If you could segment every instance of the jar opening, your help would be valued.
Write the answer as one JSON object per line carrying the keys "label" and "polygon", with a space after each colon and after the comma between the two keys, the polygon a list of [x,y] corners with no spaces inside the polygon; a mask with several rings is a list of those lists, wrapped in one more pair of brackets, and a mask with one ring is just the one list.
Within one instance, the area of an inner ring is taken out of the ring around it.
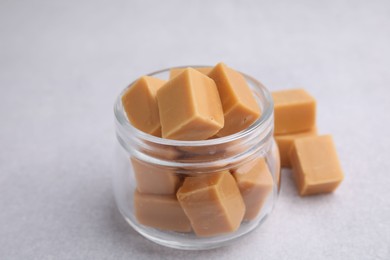
{"label": "jar opening", "polygon": [[[262,112],[261,116],[249,127],[241,131],[231,135],[214,139],[195,141],[187,141],[167,139],[154,136],[143,132],[133,126],[128,120],[122,105],[121,98],[128,87],[121,92],[116,101],[114,107],[115,121],[117,126],[117,130],[121,132],[122,135],[126,136],[130,136],[150,142],[159,145],[181,147],[200,147],[224,144],[244,138],[256,131],[260,128],[265,130],[268,127],[269,121],[273,121],[273,101],[270,93],[262,84],[252,77],[244,73],[240,73],[244,76],[253,92]],[[152,76],[159,77],[160,74],[167,73],[172,68],[160,70],[147,75]],[[173,68],[185,68],[189,66],[181,66]],[[190,67],[208,67],[198,65]],[[132,82],[129,87],[133,84]]]}

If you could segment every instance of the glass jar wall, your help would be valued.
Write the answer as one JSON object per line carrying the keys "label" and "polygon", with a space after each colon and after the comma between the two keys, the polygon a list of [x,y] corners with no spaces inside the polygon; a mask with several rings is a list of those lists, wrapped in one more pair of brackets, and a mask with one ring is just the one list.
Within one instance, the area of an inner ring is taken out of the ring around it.
{"label": "glass jar wall", "polygon": [[[270,213],[275,205],[280,185],[280,162],[278,150],[273,138],[273,104],[269,91],[253,78],[243,74],[255,97],[262,111],[261,117],[248,128],[238,133],[225,137],[199,141],[182,141],[163,139],[146,134],[133,127],[127,120],[121,101],[121,97],[125,90],[119,95],[114,108],[118,143],[115,156],[113,184],[116,202],[121,213],[128,223],[143,236],[159,244],[179,249],[203,249],[219,247],[230,243],[248,233],[260,225]],[[149,74],[152,76],[167,80],[169,74],[169,69]]]}

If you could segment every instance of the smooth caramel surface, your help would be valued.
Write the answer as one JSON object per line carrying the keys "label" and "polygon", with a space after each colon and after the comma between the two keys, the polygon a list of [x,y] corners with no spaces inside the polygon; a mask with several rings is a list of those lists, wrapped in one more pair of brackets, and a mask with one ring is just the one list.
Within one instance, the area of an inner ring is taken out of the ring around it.
{"label": "smooth caramel surface", "polygon": [[324,135],[322,136],[318,136],[301,138],[294,141],[293,146],[290,152],[290,157],[295,181],[300,195],[308,195],[331,192],[335,190],[342,181],[344,176],[341,167],[331,135]]}
{"label": "smooth caramel surface", "polygon": [[300,132],[291,134],[279,135],[275,135],[274,138],[278,146],[279,150],[280,158],[281,162],[281,166],[284,167],[290,168],[291,166],[289,155],[290,150],[295,139],[312,136],[316,136],[317,134],[317,129],[315,126],[314,128],[304,132]]}
{"label": "smooth caramel surface", "polygon": [[128,88],[122,97],[122,103],[127,116],[132,125],[138,129],[146,133],[156,136],[161,137],[161,127],[159,114],[156,96],[157,91],[166,81],[159,79],[147,76],[143,76],[136,81],[133,85]]}
{"label": "smooth caramel surface", "polygon": [[257,217],[267,198],[272,191],[273,185],[273,179],[268,167],[264,158],[258,158],[251,162],[245,164],[237,169],[238,170],[233,171],[233,175],[236,180],[245,204],[246,210],[244,220],[251,220]]}
{"label": "smooth caramel surface", "polygon": [[284,90],[272,92],[272,96],[274,101],[274,117],[275,125],[274,132],[276,135],[283,134],[287,134],[311,130],[315,126],[316,114],[316,100],[303,89],[291,89],[289,90]]}
{"label": "smooth caramel surface", "polygon": [[260,117],[261,113],[259,105],[257,103],[255,98],[244,77],[238,72],[228,67],[224,63],[219,63],[209,72],[208,76],[214,80],[218,88],[219,95],[222,103],[224,113],[225,123],[224,127],[216,135],[220,137],[236,133],[249,127],[254,121]]}
{"label": "smooth caramel surface", "polygon": [[224,120],[222,107],[217,88],[213,80],[198,71],[191,68],[187,68],[180,74],[169,81],[162,87],[158,90],[157,95],[163,138],[181,140],[204,140],[216,134],[224,126]]}
{"label": "smooth caramel surface", "polygon": [[197,236],[207,237],[232,232],[238,229],[245,213],[245,205],[234,178],[228,171],[217,173],[205,174],[194,177],[187,177],[177,193],[177,197],[184,211],[190,220],[193,229]]}
{"label": "smooth caramel surface", "polygon": [[140,161],[132,156],[131,161],[137,185],[137,190],[143,193],[152,194],[164,194],[162,195],[171,194],[175,194],[177,190],[180,183],[180,179],[178,175],[172,170],[163,167],[159,167],[149,163]]}
{"label": "smooth caramel surface", "polygon": [[183,210],[180,205],[175,195],[161,195],[143,194],[138,191],[135,191],[134,196],[134,205],[135,215],[139,223],[147,226],[164,230],[172,231],[185,232],[191,232],[191,226],[189,221]]}
{"label": "smooth caramel surface", "polygon": [[[170,69],[170,79],[174,78],[175,77],[181,73],[186,69],[184,68],[174,68]],[[212,70],[212,67],[195,67],[192,69],[194,69],[206,75]]]}

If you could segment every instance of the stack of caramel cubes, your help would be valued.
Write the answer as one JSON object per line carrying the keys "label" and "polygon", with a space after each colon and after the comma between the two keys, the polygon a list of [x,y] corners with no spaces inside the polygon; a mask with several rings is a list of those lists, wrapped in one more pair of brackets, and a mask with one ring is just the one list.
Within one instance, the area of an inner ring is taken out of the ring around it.
{"label": "stack of caramel cubes", "polygon": [[303,89],[291,89],[289,90],[276,91],[272,93],[274,104],[274,118],[275,122],[274,137],[278,145],[279,149],[282,167],[293,169],[293,174],[300,196],[331,192],[336,189],[343,179],[343,174],[332,137],[329,135],[318,135],[316,124],[316,100],[308,93]]}

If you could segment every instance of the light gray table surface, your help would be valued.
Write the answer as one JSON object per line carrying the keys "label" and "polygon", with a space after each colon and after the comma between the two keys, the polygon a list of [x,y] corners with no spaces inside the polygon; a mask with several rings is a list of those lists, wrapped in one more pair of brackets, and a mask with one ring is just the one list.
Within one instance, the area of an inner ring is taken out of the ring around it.
{"label": "light gray table surface", "polygon": [[[20,1],[2,0],[0,7],[0,259],[283,259],[390,259],[390,1],[384,1],[77,1]],[[305,87],[318,100],[318,130],[333,135],[346,178],[335,194],[302,198],[298,196],[289,170],[283,170],[281,191],[277,206],[270,217],[260,228],[232,246],[208,251],[196,252],[168,249],[147,241],[126,224],[116,209],[111,184],[113,150],[115,143],[113,116],[113,102],[120,91],[140,75],[166,67],[193,64],[215,64],[220,61],[255,77],[272,90],[299,87]]]}

